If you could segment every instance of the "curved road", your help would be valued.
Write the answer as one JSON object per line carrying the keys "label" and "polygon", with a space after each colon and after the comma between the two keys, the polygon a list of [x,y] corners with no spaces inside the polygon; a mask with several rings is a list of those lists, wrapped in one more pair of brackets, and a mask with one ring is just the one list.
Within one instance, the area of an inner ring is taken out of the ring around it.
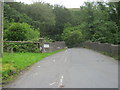
{"label": "curved road", "polygon": [[68,88],[118,88],[118,62],[112,58],[101,54],[97,52],[88,49],[80,48],[72,48],[48,57],[44,59],[36,64],[35,64],[27,71],[20,75],[18,79],[17,79],[12,83],[6,86],[6,87],[13,88],[63,88],[61,87]]}

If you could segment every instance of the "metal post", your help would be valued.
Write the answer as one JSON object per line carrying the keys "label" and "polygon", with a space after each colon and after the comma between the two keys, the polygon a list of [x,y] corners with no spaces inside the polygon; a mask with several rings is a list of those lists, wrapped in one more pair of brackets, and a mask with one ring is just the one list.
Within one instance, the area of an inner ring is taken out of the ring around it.
{"label": "metal post", "polygon": [[3,7],[4,9],[3,4],[4,4],[1,0],[0,3],[0,58],[2,58],[3,54]]}
{"label": "metal post", "polygon": [[[3,1],[0,0],[0,71],[2,71],[2,63],[3,49],[3,3],[4,5]],[[2,82],[2,78],[0,78],[0,85]],[[2,73],[0,73],[0,77],[2,77]],[[0,88],[1,89],[2,89],[1,85]]]}

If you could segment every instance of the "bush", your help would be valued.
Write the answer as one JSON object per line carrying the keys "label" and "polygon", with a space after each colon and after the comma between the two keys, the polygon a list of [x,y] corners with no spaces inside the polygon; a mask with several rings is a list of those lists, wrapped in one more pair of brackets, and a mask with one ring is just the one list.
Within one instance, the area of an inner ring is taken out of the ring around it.
{"label": "bush", "polygon": [[33,29],[31,26],[26,23],[11,23],[11,26],[6,30],[5,31],[5,39],[9,41],[24,41],[31,40],[35,40],[39,39],[40,33],[39,34],[38,30]]}
{"label": "bush", "polygon": [[40,50],[36,44],[32,43],[4,43],[4,51],[6,52],[9,47],[9,49],[13,48],[13,51],[16,52],[37,52],[35,53],[40,52]]}

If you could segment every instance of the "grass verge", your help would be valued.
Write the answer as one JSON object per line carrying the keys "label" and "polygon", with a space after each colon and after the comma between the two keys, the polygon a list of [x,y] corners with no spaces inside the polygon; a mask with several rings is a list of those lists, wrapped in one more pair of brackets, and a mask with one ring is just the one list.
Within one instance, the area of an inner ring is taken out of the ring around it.
{"label": "grass verge", "polygon": [[2,61],[2,83],[5,84],[14,79],[15,77],[16,76],[23,70],[30,66],[31,66],[31,65],[36,63],[44,58],[59,52],[64,50],[66,49],[61,49],[63,50],[54,51],[56,52],[44,53],[4,53]]}

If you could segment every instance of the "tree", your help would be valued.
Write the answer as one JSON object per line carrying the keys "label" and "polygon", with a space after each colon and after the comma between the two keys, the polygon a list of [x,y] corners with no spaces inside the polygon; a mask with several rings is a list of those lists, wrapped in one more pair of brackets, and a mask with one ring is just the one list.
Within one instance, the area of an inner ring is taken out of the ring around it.
{"label": "tree", "polygon": [[117,25],[120,26],[120,2],[110,2],[106,4],[110,7],[108,7],[108,11],[110,16],[110,20],[114,21],[114,23],[115,21]]}
{"label": "tree", "polygon": [[63,39],[68,47],[73,47],[80,46],[84,41],[84,37],[79,27],[68,27],[66,28],[65,28],[63,33],[62,36]]}
{"label": "tree", "polygon": [[120,41],[119,40],[117,37],[117,36],[120,37],[118,36],[120,35],[116,34],[120,32],[119,29],[119,14],[118,16],[119,12],[118,13],[119,9],[119,7],[118,9],[119,5],[118,6],[119,2],[117,3],[104,3],[100,2],[96,3],[92,2],[93,3],[88,2],[83,6],[81,6],[79,12],[74,13],[74,15],[80,20],[78,21],[73,21],[78,23],[74,24],[78,26],[80,26],[81,31],[84,36],[86,40],[90,40],[96,42],[101,42],[106,43],[104,42],[110,43],[119,44]]}
{"label": "tree", "polygon": [[[116,38],[118,32],[119,32],[118,28],[119,30],[118,20],[117,21],[116,18],[118,19],[117,13],[117,11],[113,11],[112,10],[113,9],[114,10],[118,10],[116,9],[111,7],[111,6],[105,3],[101,3],[99,2],[96,9],[96,12],[94,12],[94,17],[95,17],[93,25],[94,26],[93,31],[94,29],[94,33],[91,40],[93,41],[97,41],[105,43],[107,42],[108,43],[119,44],[117,40],[120,40]],[[111,14],[114,12],[114,13],[116,12],[116,14],[111,19]],[[113,2],[112,4],[114,4]],[[112,8],[112,9],[109,9],[111,8]],[[114,18],[114,21],[113,19]]]}
{"label": "tree", "polygon": [[15,9],[17,11],[21,13],[24,13],[23,10],[25,8],[26,4],[19,2],[6,2],[4,3],[10,6],[10,7]]}
{"label": "tree", "polygon": [[94,25],[96,28],[94,35],[92,37],[92,41],[97,42],[108,43],[112,43],[117,44],[118,40],[116,43],[115,41],[117,40],[114,40],[118,38],[115,37],[118,31],[118,27],[115,22],[109,21],[105,21],[103,22],[98,22],[95,24]]}
{"label": "tree", "polygon": [[71,23],[72,17],[71,12],[69,10],[62,6],[56,5],[54,6],[54,10],[53,10],[56,17],[55,20],[56,20],[55,27],[53,33],[53,34],[55,38],[55,40],[62,40],[61,35],[63,33],[64,27],[66,23]]}
{"label": "tree", "polygon": [[4,10],[4,17],[10,22],[14,22],[12,21],[17,22],[22,22],[20,23],[25,22],[31,24],[32,21],[33,20],[24,13],[21,13],[14,8],[10,7],[10,5],[5,3],[4,8],[5,12]]}
{"label": "tree", "polygon": [[51,8],[54,8],[50,5],[49,4],[40,2],[35,2],[37,3],[34,3],[30,5],[26,5],[25,9],[24,9],[27,15],[33,19],[32,25],[36,28],[40,28],[41,32],[40,30],[41,34],[41,36],[44,37],[47,35],[49,35],[49,31],[50,33],[53,26],[54,28],[55,22],[55,15],[53,13],[53,9]]}
{"label": "tree", "polygon": [[[47,40],[53,41],[53,40],[60,41],[61,40],[67,40],[68,36],[72,39],[71,36],[72,37],[71,33],[73,33],[73,36],[76,35],[76,32],[81,32],[86,41],[88,40],[96,42],[96,41],[103,42],[118,44],[120,43],[120,40],[118,39],[120,30],[119,31],[120,25],[120,18],[119,14],[120,10],[119,8],[120,6],[120,2],[113,3],[109,2],[110,3],[96,2],[87,2],[82,6],[78,9],[68,9],[63,6],[61,6],[57,5],[53,6],[47,3],[41,2],[36,2],[32,4],[28,5],[30,4],[19,3],[15,2],[17,3],[5,3],[4,21],[5,25],[4,26],[5,32],[8,32],[10,25],[10,23],[16,22],[23,23],[23,22],[27,23],[32,26],[40,32],[40,37],[44,37]],[[69,36],[70,33],[71,37]],[[49,39],[54,39],[52,40],[51,40]]]}

